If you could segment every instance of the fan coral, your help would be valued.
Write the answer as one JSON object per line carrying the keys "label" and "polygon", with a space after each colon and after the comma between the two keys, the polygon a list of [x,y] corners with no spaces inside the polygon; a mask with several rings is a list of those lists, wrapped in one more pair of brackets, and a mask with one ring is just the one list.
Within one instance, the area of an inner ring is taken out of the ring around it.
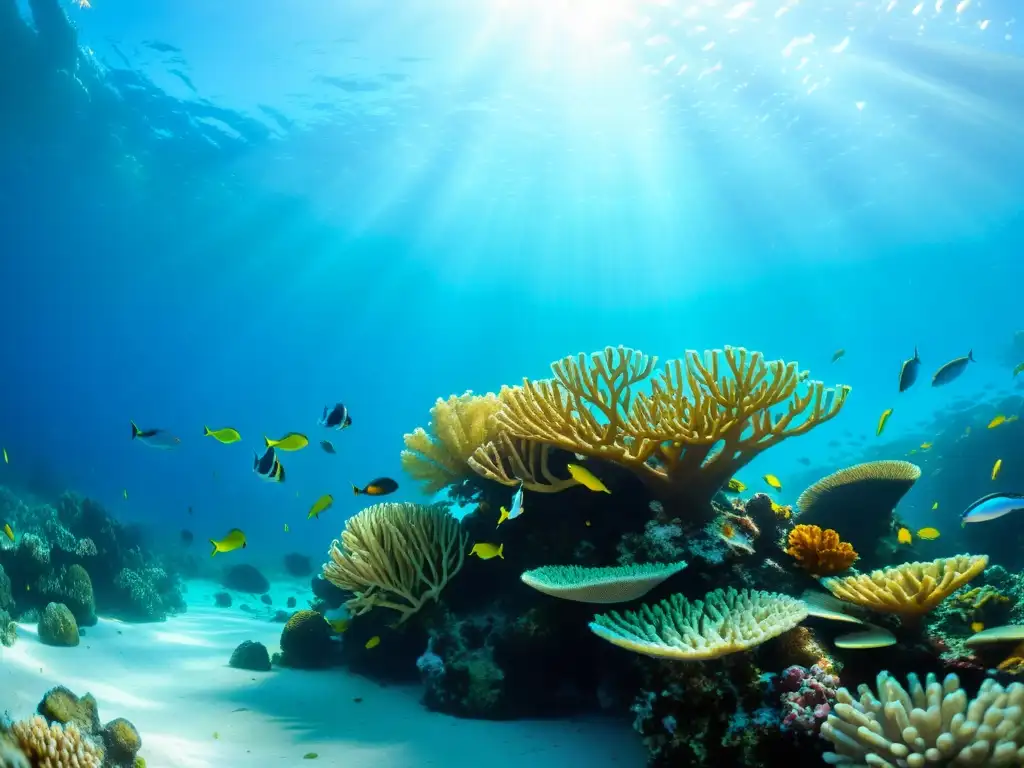
{"label": "fan coral", "polygon": [[597,635],[620,647],[649,656],[690,661],[700,661],[750,649],[793,628],[807,616],[807,608],[801,600],[774,593],[730,589],[709,592],[703,600],[689,601],[678,594],[652,606],[644,605],[636,612],[628,611],[621,615],[616,612],[595,616],[589,628]]}
{"label": "fan coral", "polygon": [[[696,509],[707,507],[714,493],[759,453],[789,437],[803,434],[839,414],[849,390],[841,386],[833,397],[820,381],[801,383],[797,364],[780,361],[766,362],[760,353],[732,347],[703,354],[688,352],[683,360],[670,361],[651,381],[650,395],[632,388],[652,376],[657,359],[627,347],[608,348],[598,353],[567,357],[552,364],[554,380],[524,381],[521,386],[502,388],[494,421],[504,436],[553,446],[572,453],[618,463],[637,474],[659,497],[687,502]],[[483,466],[488,450],[485,446],[473,455]],[[493,474],[475,463],[474,469],[495,480]],[[785,404],[785,412],[773,416],[773,408]]]}
{"label": "fan coral", "polygon": [[982,572],[988,563],[988,556],[959,555],[954,557],[927,562],[906,563],[895,567],[854,576],[826,578],[820,582],[838,598],[881,612],[900,614],[906,618],[919,617],[934,609],[941,601]]}
{"label": "fan coral", "polygon": [[103,761],[103,752],[83,735],[77,726],[73,724],[62,725],[56,722],[48,725],[43,717],[37,715],[23,721],[15,722],[11,727],[11,732],[19,746],[35,768],[101,768]]}
{"label": "fan coral", "polygon": [[833,712],[821,728],[821,735],[834,745],[836,752],[824,753],[826,763],[847,765],[898,765],[916,768],[928,765],[964,765],[991,766],[1020,764],[1018,753],[1024,739],[1021,716],[1024,709],[1024,684],[1014,683],[1005,688],[990,678],[983,681],[977,696],[970,701],[956,674],[949,674],[941,684],[933,674],[929,674],[923,687],[916,674],[908,674],[908,688],[904,687],[884,670],[877,677],[877,694],[866,685],[858,686],[859,702],[844,688],[839,689]]}
{"label": "fan coral", "polygon": [[849,543],[841,541],[838,533],[833,529],[822,530],[819,526],[799,524],[789,532],[787,553],[796,559],[800,566],[815,576],[828,576],[847,570],[859,556]]}
{"label": "fan coral", "polygon": [[839,680],[837,676],[828,673],[817,664],[809,668],[793,665],[784,670],[780,675],[778,687],[782,694],[780,698],[783,715],[783,728],[803,731],[817,734],[830,712],[835,701]]}
{"label": "fan coral", "polygon": [[399,625],[420,610],[427,601],[436,600],[447,583],[463,566],[468,540],[459,523],[443,505],[424,506],[410,503],[383,503],[366,508],[347,521],[340,541],[334,540],[329,553],[331,559],[323,568],[324,578],[355,596],[344,604],[355,617],[377,607],[387,608],[400,613]]}
{"label": "fan coral", "polygon": [[521,576],[523,583],[545,594],[576,602],[609,604],[633,601],[641,597],[687,566],[684,561],[670,564],[652,564],[586,568],[578,566],[546,566],[524,572]]}

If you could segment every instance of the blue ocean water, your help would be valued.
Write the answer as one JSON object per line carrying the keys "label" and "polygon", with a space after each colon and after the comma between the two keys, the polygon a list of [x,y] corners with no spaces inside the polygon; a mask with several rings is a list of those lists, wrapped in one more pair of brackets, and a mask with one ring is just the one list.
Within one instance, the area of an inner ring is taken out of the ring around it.
{"label": "blue ocean water", "polygon": [[[1020,412],[1021,377],[1012,377],[1024,274],[1022,51],[1017,9],[1008,2],[735,3],[622,0],[362,0],[352,3],[61,2],[0,5],[0,255],[0,441],[10,460],[0,466],[0,485],[45,498],[73,488],[144,531],[153,547],[177,550],[182,528],[194,532],[196,557],[230,528],[243,528],[249,544],[236,560],[276,569],[285,552],[303,552],[319,563],[349,517],[367,504],[350,489],[382,475],[399,480],[401,500],[427,501],[399,466],[403,434],[427,423],[434,399],[546,376],[551,360],[622,344],[666,359],[731,344],[799,363],[813,378],[854,388],[840,418],[759,457],[740,477],[760,490],[769,471],[784,481],[779,500],[789,504],[815,477],[866,458],[897,458],[948,427],[945,409]],[[935,516],[936,487],[920,486],[908,498],[905,518],[953,532],[962,505],[994,488],[987,474],[994,458],[1005,458],[998,489],[1021,490],[1024,455],[1015,443],[988,447],[969,473],[959,461],[943,470],[957,481]],[[334,440],[337,456],[315,448],[284,456],[287,483],[263,484],[252,472],[253,450],[289,430]],[[178,451],[152,451],[131,440],[130,421],[180,436]],[[947,388],[928,387],[934,369],[971,349],[977,362]],[[341,401],[352,414],[352,428],[328,435],[315,426],[324,406]],[[899,367],[917,347],[923,361],[922,382],[902,395],[895,390]],[[227,446],[203,437],[203,426],[237,428],[243,441]],[[335,506],[317,520],[305,519],[311,503],[328,492]],[[50,32],[47,13],[68,16],[75,36]],[[879,415],[894,409],[882,437],[875,435]],[[23,39],[33,23],[43,44]]]}

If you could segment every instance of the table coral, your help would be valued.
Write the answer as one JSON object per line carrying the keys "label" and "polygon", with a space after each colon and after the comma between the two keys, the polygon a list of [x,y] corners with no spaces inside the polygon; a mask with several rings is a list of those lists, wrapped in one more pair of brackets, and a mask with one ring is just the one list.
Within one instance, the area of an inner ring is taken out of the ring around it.
{"label": "table coral", "polygon": [[851,567],[859,555],[848,542],[841,541],[838,533],[831,529],[822,530],[819,526],[799,524],[789,532],[786,552],[794,558],[800,566],[815,576],[828,576],[843,572]]}

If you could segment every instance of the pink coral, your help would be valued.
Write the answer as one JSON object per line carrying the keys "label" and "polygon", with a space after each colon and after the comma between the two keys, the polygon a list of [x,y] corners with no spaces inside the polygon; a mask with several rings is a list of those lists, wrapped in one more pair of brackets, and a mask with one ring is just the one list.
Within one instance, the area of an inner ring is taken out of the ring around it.
{"label": "pink coral", "polygon": [[778,686],[782,693],[780,700],[783,716],[783,728],[817,733],[821,725],[827,718],[836,699],[836,693],[840,678],[827,672],[817,664],[808,669],[798,665],[793,665],[784,670],[780,676]]}

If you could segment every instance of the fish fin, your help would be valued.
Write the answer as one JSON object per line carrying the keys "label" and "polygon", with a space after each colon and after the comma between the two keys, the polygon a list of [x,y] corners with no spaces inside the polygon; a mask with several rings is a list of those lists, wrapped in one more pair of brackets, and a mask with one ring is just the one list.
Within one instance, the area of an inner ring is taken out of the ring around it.
{"label": "fish fin", "polygon": [[973,349],[971,349],[970,351],[969,349],[968,360],[971,362],[976,362],[976,361],[973,357]]}
{"label": "fish fin", "polygon": [[141,433],[134,421],[131,421],[132,439],[134,439]]}
{"label": "fish fin", "polygon": [[265,436],[264,438],[266,447],[272,447],[272,440]]}
{"label": "fish fin", "polygon": [[359,495],[363,492],[354,484],[350,484],[352,485],[352,490],[354,495]]}
{"label": "fish fin", "polygon": [[243,541],[242,548],[247,548],[247,541]]}
{"label": "fish fin", "polygon": [[500,526],[503,522],[509,518],[509,512],[504,506],[500,506],[500,514],[499,519],[497,525]]}
{"label": "fish fin", "polygon": [[914,359],[916,360],[920,360],[918,350],[918,348],[915,344],[915,352]]}
{"label": "fish fin", "polygon": [[213,548],[210,556],[212,557],[216,555],[218,551],[217,545],[215,541],[211,539],[212,540],[209,540]]}
{"label": "fish fin", "polygon": [[497,554],[500,559],[504,559],[503,553],[504,543],[503,543],[499,545],[499,546]]}
{"label": "fish fin", "polygon": [[258,452],[254,450],[254,457],[253,470],[255,473],[258,469],[259,461],[259,456]]}
{"label": "fish fin", "polygon": [[323,409],[323,413],[322,420],[323,423],[326,423],[328,414],[328,407],[326,404]]}

